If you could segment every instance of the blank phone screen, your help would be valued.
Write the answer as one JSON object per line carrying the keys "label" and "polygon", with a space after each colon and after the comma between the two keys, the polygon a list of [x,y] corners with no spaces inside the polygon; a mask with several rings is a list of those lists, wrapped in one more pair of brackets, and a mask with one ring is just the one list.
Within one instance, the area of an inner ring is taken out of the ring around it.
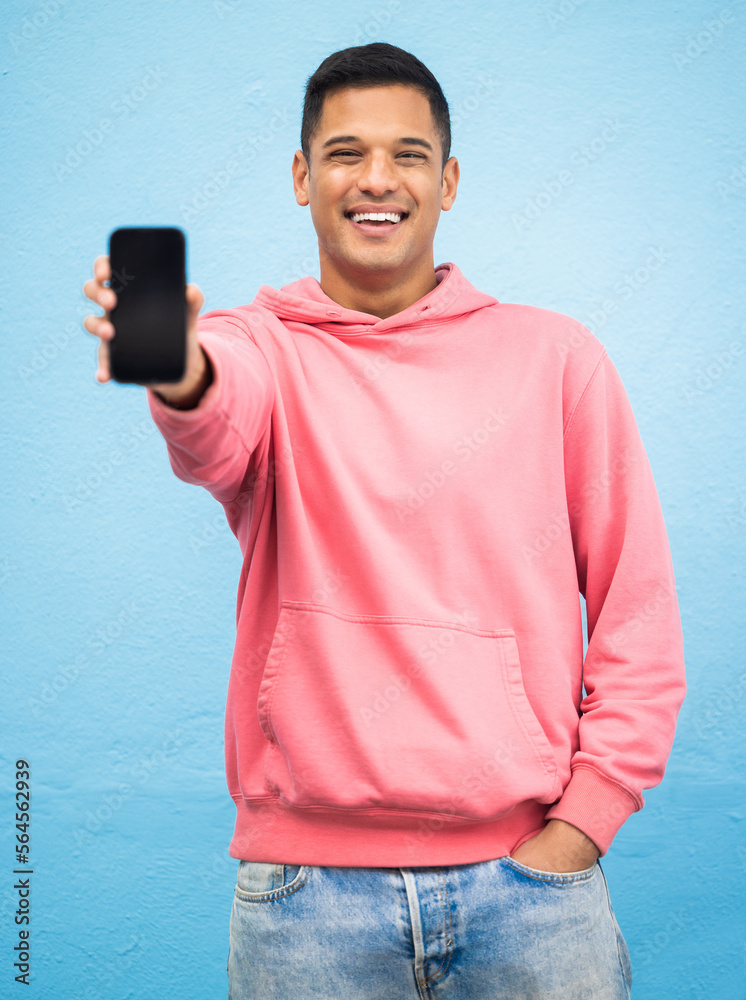
{"label": "blank phone screen", "polygon": [[178,382],[184,377],[186,358],[186,304],[185,239],[182,231],[174,227],[131,227],[114,230],[110,235],[109,252],[111,271],[110,286],[117,296],[117,305],[109,314],[116,333],[110,342],[110,363],[112,378],[120,382]]}

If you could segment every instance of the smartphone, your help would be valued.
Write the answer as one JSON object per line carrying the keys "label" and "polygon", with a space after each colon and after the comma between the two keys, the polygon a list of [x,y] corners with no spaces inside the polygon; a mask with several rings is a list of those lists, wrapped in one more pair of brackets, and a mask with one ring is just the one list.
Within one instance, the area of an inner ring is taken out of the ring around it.
{"label": "smartphone", "polygon": [[109,342],[111,378],[122,383],[164,383],[181,381],[185,377],[186,359],[186,243],[183,231],[175,227],[125,227],[116,229],[109,234],[110,286],[117,296],[117,303],[109,316],[116,332]]}

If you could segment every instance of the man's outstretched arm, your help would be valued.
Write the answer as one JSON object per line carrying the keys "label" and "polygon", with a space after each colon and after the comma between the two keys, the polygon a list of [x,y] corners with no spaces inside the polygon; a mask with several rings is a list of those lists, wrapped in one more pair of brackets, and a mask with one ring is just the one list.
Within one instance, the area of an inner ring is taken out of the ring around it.
{"label": "man's outstretched arm", "polygon": [[[173,472],[184,481],[206,487],[220,502],[232,499],[241,489],[254,449],[268,436],[274,397],[274,384],[265,358],[251,338],[245,325],[233,312],[215,310],[198,317],[205,298],[195,284],[186,286],[187,312],[187,363],[185,378],[179,383],[145,383],[151,415],[166,441]],[[110,279],[109,257],[101,256],[94,262],[94,278],[85,283],[83,290],[87,297],[106,311],[104,316],[86,316],[83,326],[100,339],[97,378],[102,383],[110,380],[109,343],[115,331],[108,316],[116,304],[116,293],[104,283]]]}

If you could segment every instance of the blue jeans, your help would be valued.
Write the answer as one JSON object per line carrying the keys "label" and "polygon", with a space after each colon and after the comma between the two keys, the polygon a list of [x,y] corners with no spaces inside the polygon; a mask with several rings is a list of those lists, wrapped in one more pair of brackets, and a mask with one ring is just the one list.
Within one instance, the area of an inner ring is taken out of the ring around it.
{"label": "blue jeans", "polygon": [[240,861],[230,921],[229,984],[230,1000],[426,1000],[629,1000],[631,984],[630,955],[611,906],[605,875],[599,862],[580,872],[559,874],[537,871],[506,856],[478,863],[440,867],[390,868],[333,867]]}

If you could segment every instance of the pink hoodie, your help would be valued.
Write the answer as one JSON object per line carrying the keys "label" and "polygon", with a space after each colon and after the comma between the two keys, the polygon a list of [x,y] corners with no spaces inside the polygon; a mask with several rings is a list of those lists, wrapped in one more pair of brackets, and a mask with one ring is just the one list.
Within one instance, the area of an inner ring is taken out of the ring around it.
{"label": "pink hoodie", "polygon": [[[262,285],[252,305],[207,312],[198,321],[199,339],[213,365],[214,380],[195,410],[176,411],[148,390],[149,407],[179,479],[204,487],[221,503],[244,556],[237,601],[237,634],[227,697],[225,749],[228,788],[238,810],[230,854],[235,858],[276,863],[386,867],[467,864],[507,855],[557,817],[583,830],[605,855],[619,827],[663,776],[685,690],[683,639],[667,534],[650,467],[625,390],[601,342],[576,320],[541,308],[503,303],[475,289],[452,263],[436,268],[437,288],[386,320],[341,307],[309,276],[277,290]],[[584,664],[580,592],[586,599],[588,646]]]}

